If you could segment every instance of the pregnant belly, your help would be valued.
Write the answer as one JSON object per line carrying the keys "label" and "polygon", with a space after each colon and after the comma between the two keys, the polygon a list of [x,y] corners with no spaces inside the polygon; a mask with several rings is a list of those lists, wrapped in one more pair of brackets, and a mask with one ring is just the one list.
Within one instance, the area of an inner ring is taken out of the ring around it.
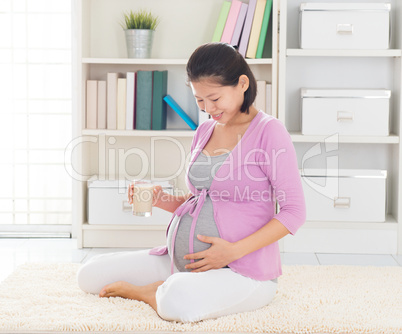
{"label": "pregnant belly", "polygon": [[[171,257],[174,256],[174,262],[176,267],[179,271],[191,271],[183,267],[192,262],[183,259],[184,256],[190,253],[189,247],[191,226],[193,218],[187,213],[180,217],[175,217],[169,229],[167,240],[168,242],[168,250]],[[197,238],[197,234],[214,237],[220,237],[220,235],[214,219],[212,203],[209,197],[207,197],[201,210],[198,218],[193,239],[193,243],[194,253],[203,251],[209,248],[211,244],[202,242]],[[178,223],[179,225],[175,240],[174,251],[174,255],[172,253],[172,235]]]}

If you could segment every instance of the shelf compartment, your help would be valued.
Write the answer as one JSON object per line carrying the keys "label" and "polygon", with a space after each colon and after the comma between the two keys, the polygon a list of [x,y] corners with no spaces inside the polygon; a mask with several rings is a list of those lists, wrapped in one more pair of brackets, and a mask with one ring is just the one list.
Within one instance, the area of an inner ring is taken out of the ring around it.
{"label": "shelf compartment", "polygon": [[[392,134],[389,136],[338,136],[338,143],[359,143],[366,144],[364,143],[371,144],[399,144],[400,140],[398,135]],[[334,142],[336,137],[329,135],[302,135],[301,132],[291,132],[291,137],[293,142],[307,143],[326,142]]]}
{"label": "shelf compartment", "polygon": [[317,50],[295,49],[286,49],[286,55],[289,56],[326,57],[387,57],[401,57],[402,53],[401,49],[379,50]]}
{"label": "shelf compartment", "polygon": [[[119,58],[118,58],[82,58],[82,64],[111,64],[134,65],[186,65],[188,60],[189,59],[160,59],[156,58],[144,59]],[[260,59],[246,59],[246,62],[250,65],[272,64],[273,63],[271,58],[262,58]]]}
{"label": "shelf compartment", "polygon": [[[397,230],[397,223],[395,218],[391,215],[387,215],[387,219],[386,222],[373,223],[357,222],[346,222],[342,221],[338,222],[324,222],[308,221],[301,227],[312,229],[317,228],[334,229],[384,229]],[[85,222],[82,226],[82,230],[92,230],[97,231],[102,230],[109,231],[113,230],[128,231],[166,231],[167,225],[99,225],[92,225]]]}
{"label": "shelf compartment", "polygon": [[116,130],[94,129],[82,129],[82,135],[92,135],[96,136],[103,135],[107,136],[124,137],[148,137],[158,136],[181,137],[188,137],[190,138],[194,136],[196,130]]}
{"label": "shelf compartment", "polygon": [[307,221],[301,228],[316,229],[370,229],[393,230],[397,230],[398,224],[395,218],[391,215],[387,215],[385,222],[347,222],[343,221],[335,222],[321,221],[323,222],[311,221]]}
{"label": "shelf compartment", "polygon": [[139,248],[151,248],[157,246],[166,244],[166,231],[167,225],[90,225],[86,223],[82,225],[82,243],[81,247],[90,247]]}
{"label": "shelf compartment", "polygon": [[120,230],[125,231],[123,230],[138,231],[166,231],[167,227],[167,223],[166,225],[135,225],[137,224],[129,225],[107,225],[102,224],[100,225],[84,223],[82,226],[83,231],[84,230],[93,230],[97,231],[102,230]]}

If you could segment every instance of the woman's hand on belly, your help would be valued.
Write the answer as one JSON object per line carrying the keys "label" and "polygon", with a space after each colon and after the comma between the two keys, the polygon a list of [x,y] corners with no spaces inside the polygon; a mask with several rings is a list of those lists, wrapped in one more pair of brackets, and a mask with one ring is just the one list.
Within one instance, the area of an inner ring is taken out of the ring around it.
{"label": "woman's hand on belly", "polygon": [[201,241],[206,243],[210,243],[212,245],[207,250],[196,253],[184,255],[184,259],[189,260],[200,260],[193,263],[189,264],[184,267],[187,269],[192,269],[192,272],[202,272],[207,271],[213,269],[217,269],[222,268],[241,257],[238,253],[234,243],[229,242],[223,239],[216,237],[212,237],[197,235],[197,238]]}

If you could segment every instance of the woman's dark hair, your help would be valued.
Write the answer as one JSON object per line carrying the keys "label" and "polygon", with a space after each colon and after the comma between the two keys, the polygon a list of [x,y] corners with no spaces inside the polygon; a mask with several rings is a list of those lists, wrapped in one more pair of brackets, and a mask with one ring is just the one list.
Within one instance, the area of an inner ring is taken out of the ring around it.
{"label": "woman's dark hair", "polygon": [[223,86],[237,86],[240,75],[246,75],[249,80],[249,86],[247,90],[244,94],[244,101],[239,111],[249,113],[249,108],[255,100],[257,91],[257,86],[255,78],[250,68],[241,54],[232,46],[226,43],[207,43],[197,48],[190,57],[186,66],[188,82],[197,82],[206,78],[211,78]]}

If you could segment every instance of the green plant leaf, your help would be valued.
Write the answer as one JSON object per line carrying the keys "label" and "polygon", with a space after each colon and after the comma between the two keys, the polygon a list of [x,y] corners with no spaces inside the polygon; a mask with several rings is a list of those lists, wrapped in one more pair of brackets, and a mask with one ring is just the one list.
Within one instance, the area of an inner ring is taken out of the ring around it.
{"label": "green plant leaf", "polygon": [[151,12],[144,10],[139,10],[135,12],[132,11],[124,13],[123,12],[124,22],[122,25],[123,29],[142,29],[155,30],[159,23],[159,16],[153,16]]}

